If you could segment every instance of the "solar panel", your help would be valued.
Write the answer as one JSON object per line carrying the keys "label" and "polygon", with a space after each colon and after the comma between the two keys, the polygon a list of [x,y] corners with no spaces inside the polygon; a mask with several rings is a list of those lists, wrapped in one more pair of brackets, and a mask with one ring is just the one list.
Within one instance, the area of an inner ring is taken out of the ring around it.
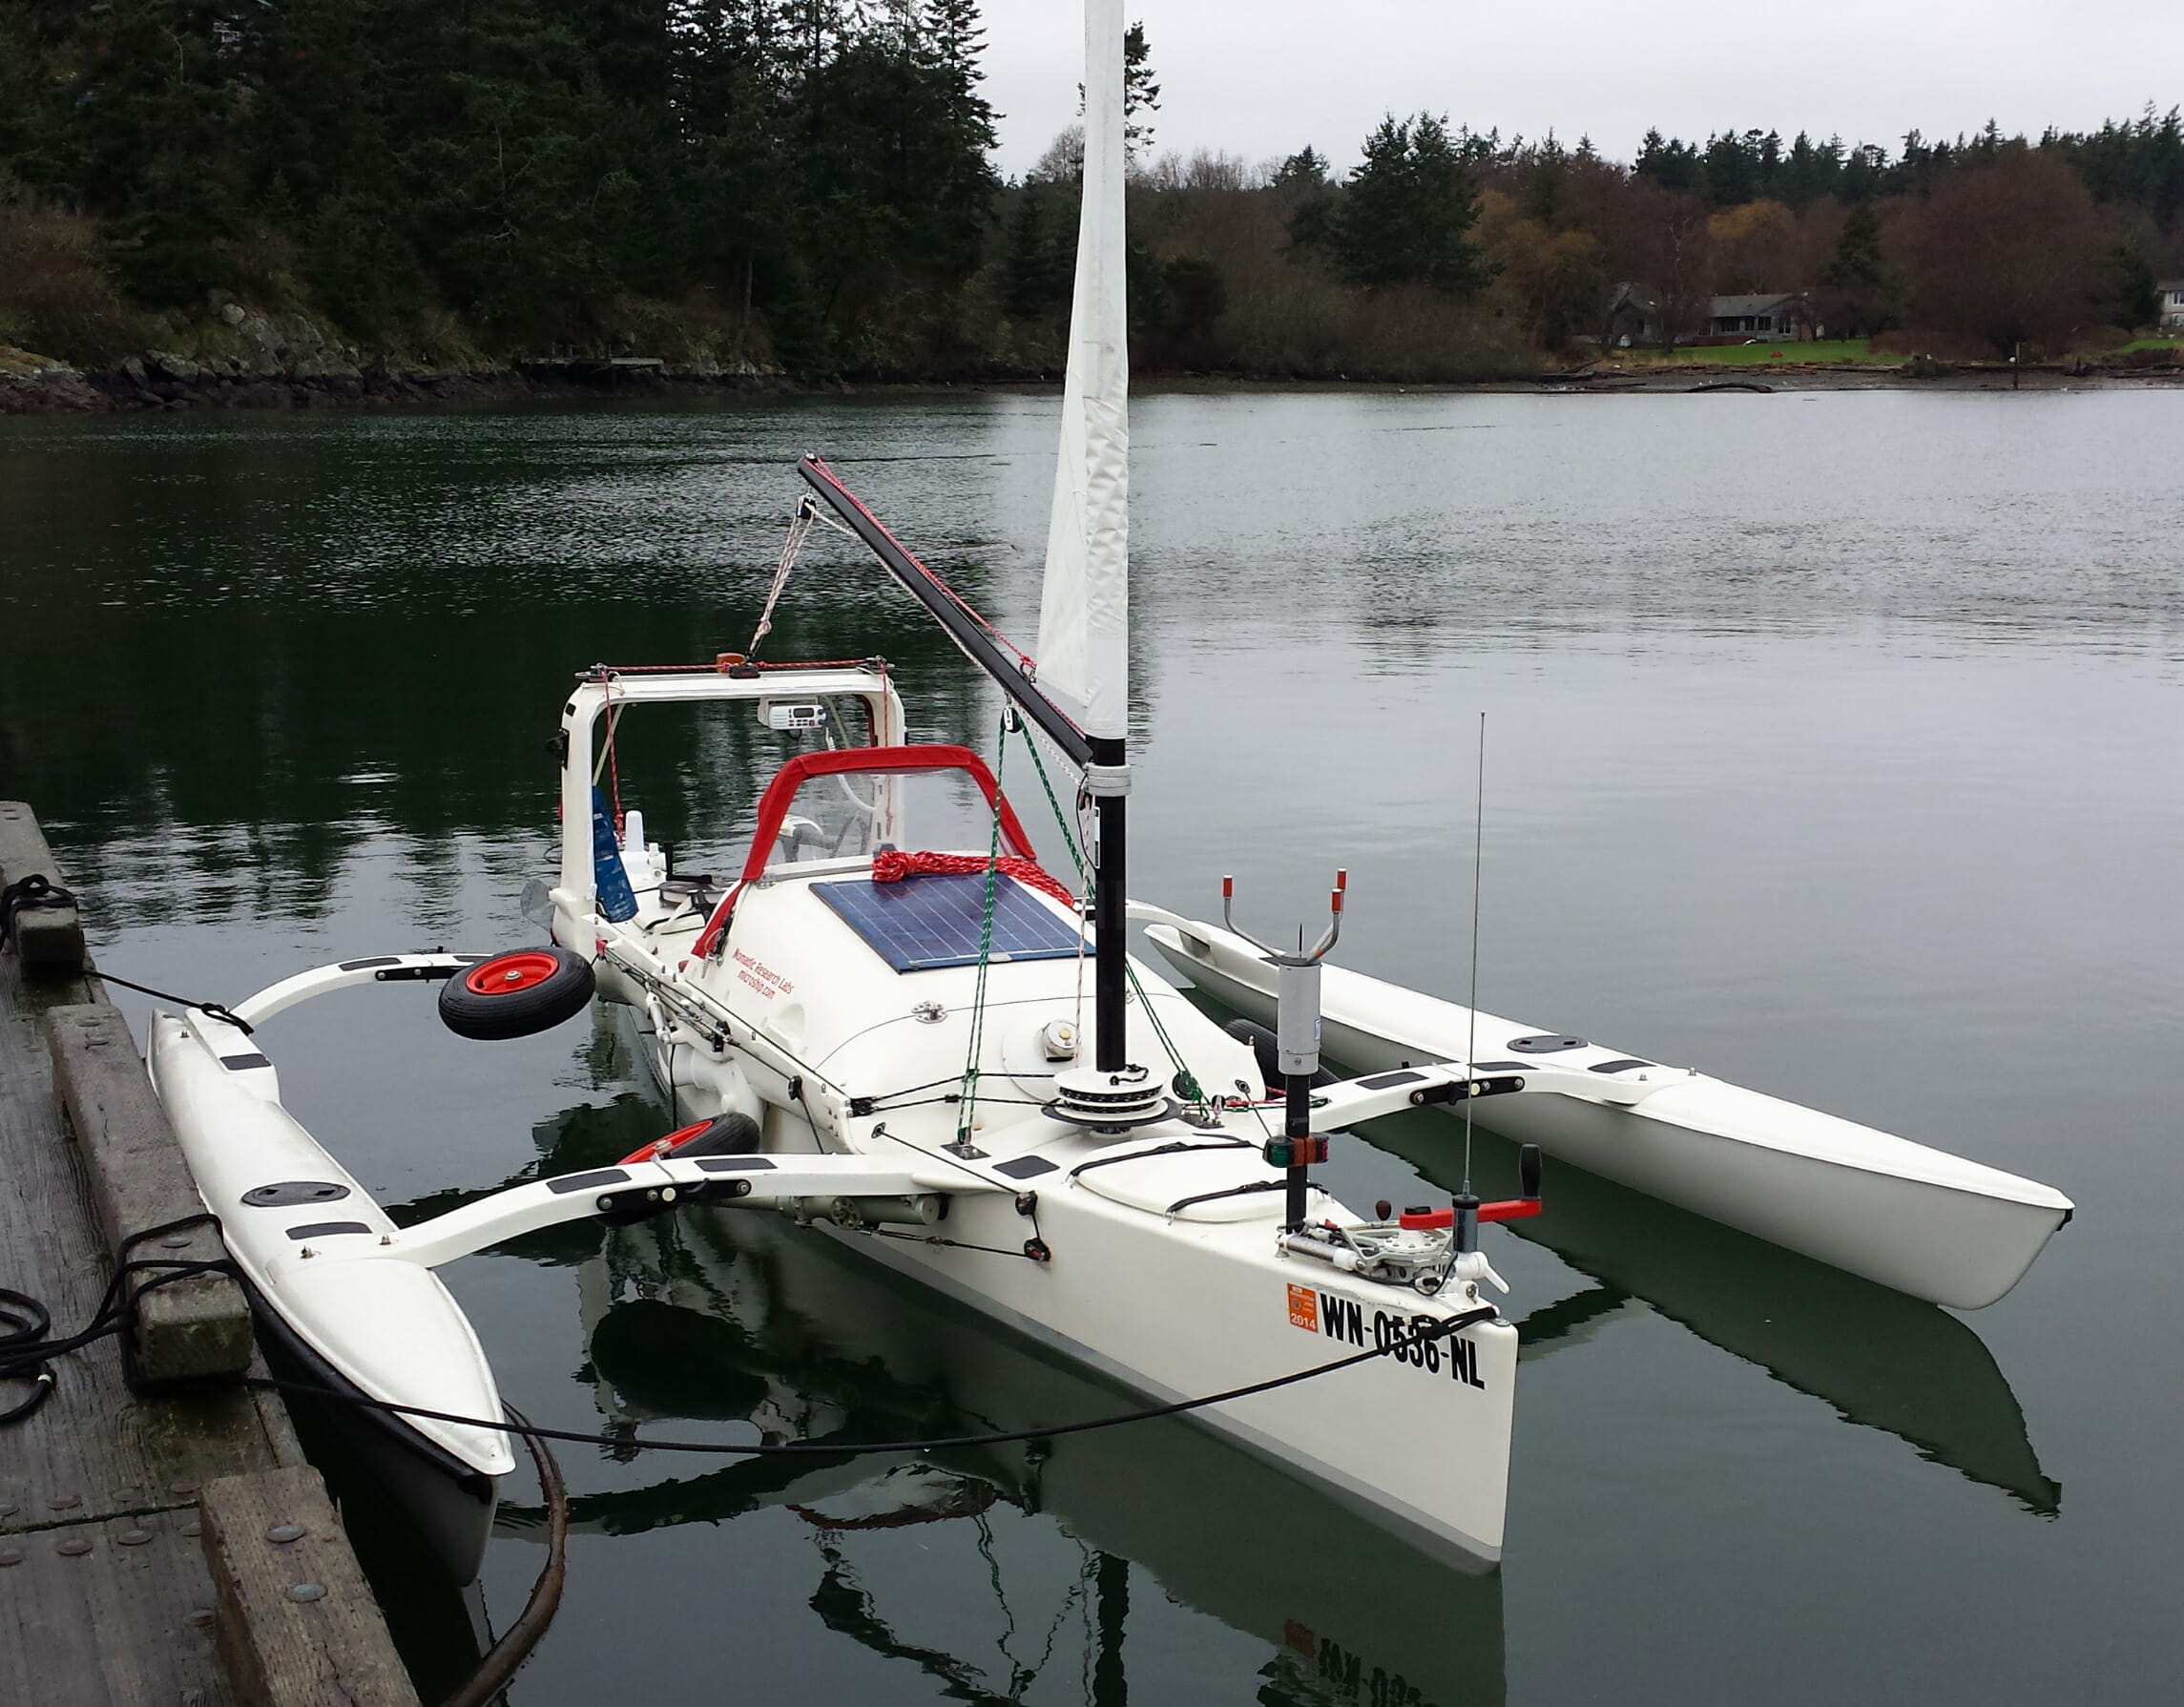
{"label": "solar panel", "polygon": [[[810,888],[898,972],[974,965],[979,955],[988,876],[976,874],[925,874],[884,885],[865,879],[812,883]],[[996,881],[990,958],[995,963],[1074,957],[1079,949],[1074,926],[1039,903],[1013,879],[1002,874]]]}

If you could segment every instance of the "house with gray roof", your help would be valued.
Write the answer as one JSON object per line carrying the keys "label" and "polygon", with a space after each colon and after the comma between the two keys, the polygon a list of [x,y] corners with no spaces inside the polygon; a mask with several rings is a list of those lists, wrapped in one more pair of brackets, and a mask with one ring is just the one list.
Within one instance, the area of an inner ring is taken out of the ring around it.
{"label": "house with gray roof", "polygon": [[1744,337],[1766,339],[1799,340],[1813,336],[1805,295],[1801,292],[1714,296],[1709,302],[1708,336],[1716,340]]}

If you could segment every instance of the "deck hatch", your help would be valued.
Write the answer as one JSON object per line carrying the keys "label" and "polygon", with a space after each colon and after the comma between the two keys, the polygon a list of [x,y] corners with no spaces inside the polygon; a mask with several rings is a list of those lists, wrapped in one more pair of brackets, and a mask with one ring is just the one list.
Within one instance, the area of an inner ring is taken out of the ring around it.
{"label": "deck hatch", "polygon": [[[965,874],[920,875],[883,885],[864,879],[812,883],[811,889],[898,972],[975,965],[979,956],[987,879],[983,871]],[[1079,951],[1074,927],[1039,902],[1011,877],[997,879],[990,958],[995,962],[1071,958]]]}

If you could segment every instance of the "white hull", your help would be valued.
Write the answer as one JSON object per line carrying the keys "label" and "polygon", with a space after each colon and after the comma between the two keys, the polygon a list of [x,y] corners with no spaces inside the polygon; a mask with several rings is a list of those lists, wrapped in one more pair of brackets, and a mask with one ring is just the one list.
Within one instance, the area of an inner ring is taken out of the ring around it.
{"label": "white hull", "polygon": [[[1071,1185],[1060,1169],[1027,1182],[1039,1187],[1036,1231],[1055,1255],[1040,1263],[1016,1255],[1034,1228],[1009,1195],[959,1196],[937,1232],[976,1251],[814,1222],[808,1236],[828,1237],[1161,1404],[1204,1395],[1301,1370],[1374,1345],[1376,1315],[1398,1336],[1415,1315],[1449,1316],[1468,1301],[1452,1292],[1440,1301],[1369,1285],[1277,1252],[1268,1219],[1177,1221]],[[1506,1322],[1487,1321],[1460,1332],[1461,1357],[1437,1350],[1428,1368],[1380,1358],[1297,1385],[1187,1413],[1191,1419],[1316,1485],[1445,1561],[1474,1571],[1501,1557],[1518,1335]],[[1176,1123],[1095,1141],[1036,1122],[1072,1162],[1111,1150],[1143,1150],[1206,1135]],[[1292,1322],[1292,1289],[1312,1291],[1310,1328]],[[685,1114],[705,1107],[683,1074]]]}
{"label": "white hull", "polygon": [[[1325,1377],[1318,1393],[1269,1394],[1186,1413],[1191,1421],[1231,1439],[1394,1530],[1445,1562],[1474,1569],[1498,1561],[1501,1552],[1518,1335],[1508,1323],[1493,1321],[1464,1330],[1458,1343],[1471,1347],[1461,1365],[1444,1353],[1430,1369],[1380,1359]],[[1001,1290],[957,1253],[904,1246],[829,1229],[834,1237],[1031,1339],[1163,1404],[1259,1381],[1369,1346],[1376,1309],[1398,1323],[1402,1300],[1362,1302],[1363,1340],[1300,1333],[1287,1318],[1289,1283],[1333,1281],[1271,1256],[1242,1263],[1164,1251],[1171,1241],[1112,1227],[1105,1241],[1113,1263],[1141,1263],[1132,1294],[1118,1298],[1064,1284]],[[1101,1246],[1070,1226],[1070,1215],[1042,1211],[1042,1221],[1096,1262]]]}
{"label": "white hull", "polygon": [[[303,1364],[303,1379],[387,1402],[487,1419],[501,1415],[496,1386],[467,1318],[430,1269],[390,1255],[375,1256],[397,1230],[364,1190],[281,1105],[276,1069],[243,1032],[194,1010],[183,1017],[155,1016],[147,1053],[149,1070],[208,1210],[218,1217],[227,1248],[246,1278],[272,1338]],[[514,1464],[505,1436],[436,1421],[358,1411],[350,1435],[391,1487],[459,1582],[474,1578],[491,1526],[499,1480]]]}
{"label": "white hull", "polygon": [[[982,878],[940,875],[881,880],[861,837],[916,848],[892,791],[920,766],[978,764],[962,749],[873,748],[798,760],[768,788],[742,881],[723,903],[689,906],[666,892],[664,858],[634,832],[619,858],[638,901],[634,917],[612,920],[596,907],[586,820],[593,737],[611,684],[583,681],[565,706],[563,883],[548,895],[555,942],[593,948],[600,994],[642,1013],[652,1067],[681,1120],[737,1112],[753,1120],[776,1181],[807,1164],[914,1171],[931,1220],[905,1219],[902,1197],[843,1213],[809,1197],[803,1216],[892,1267],[1160,1403],[1290,1377],[1347,1354],[1411,1340],[1415,1322],[1482,1318],[1421,1348],[1417,1366],[1395,1356],[1193,1412],[1196,1420],[1359,1506],[1421,1546],[1491,1564],[1503,1547],[1517,1340],[1464,1279],[1436,1291],[1285,1251],[1282,1174],[1261,1157],[1281,1115],[1246,1105],[1264,1094],[1256,1060],[1149,968],[1134,962],[1122,1053],[1147,1067],[1161,1114],[1103,1129],[1047,1112],[1090,1007],[1077,915],[1047,893],[1002,876],[992,964],[978,972]],[[611,687],[617,702],[784,694],[800,671],[759,682],[657,676]],[[1231,1102],[1187,1122],[1161,1094],[1186,1076]],[[815,849],[787,833],[847,799],[863,802]],[[891,735],[901,717],[881,682],[846,680],[871,698],[870,727]],[[1353,1229],[1364,1218],[1316,1192],[1304,1216]],[[973,1054],[981,1076],[967,1130],[955,1097]]]}
{"label": "white hull", "polygon": [[[1167,1594],[1259,1636],[1309,1677],[1341,1677],[1352,1665],[1386,1679],[1387,1699],[1488,1704],[1503,1699],[1502,1577],[1461,1556],[1448,1565],[1388,1542],[1383,1523],[1300,1493],[1280,1468],[1207,1431],[1155,1425],[1060,1437],[1037,1450],[1021,1445],[938,1453],[892,1467],[866,1461],[822,1488],[811,1477],[759,1497],[770,1503],[851,1505],[861,1483],[875,1501],[909,1470],[999,1489],[1009,1502],[1049,1515],[1071,1534],[1152,1572]],[[983,1328],[984,1318],[925,1304],[880,1269],[788,1227],[716,1217],[664,1238],[634,1228],[610,1243],[598,1290],[633,1284],[650,1312],[674,1306],[695,1330],[700,1317],[733,1322],[744,1337],[743,1374],[758,1373],[825,1418],[869,1403],[868,1368],[883,1367],[898,1385],[905,1415],[923,1415],[933,1403],[1004,1431],[1124,1408],[1113,1386]],[[606,1523],[660,1510],[649,1489],[622,1505],[604,1495],[594,1509]],[[693,1502],[665,1521],[702,1521],[740,1508]],[[673,1339],[648,1338],[651,1369],[673,1352]],[[1296,1568],[1299,1536],[1310,1536],[1311,1570]],[[601,1336],[592,1341],[594,1364],[608,1372]]]}
{"label": "white hull", "polygon": [[[1591,1070],[1620,1059],[1630,1065],[1603,1076],[1603,1093],[1643,1090],[1643,1099],[1632,1105],[1556,1094],[1488,1097],[1474,1104],[1478,1124],[1636,1190],[1918,1298],[1968,1310],[1990,1303],[2012,1288],[2071,1210],[2070,1199],[2043,1185],[1687,1070],[1641,1062],[1591,1045],[1532,1057],[1509,1052],[1509,1043],[1536,1029],[1481,1012],[1475,1026],[1482,1071],[1503,1065]],[[1472,1030],[1470,1013],[1459,1006],[1330,966],[1323,974],[1323,1046],[1332,1057],[1361,1072],[1465,1059]],[[1216,927],[1154,925],[1147,933],[1169,961],[1215,998],[1255,1019],[1273,1017],[1272,973],[1250,945]]]}

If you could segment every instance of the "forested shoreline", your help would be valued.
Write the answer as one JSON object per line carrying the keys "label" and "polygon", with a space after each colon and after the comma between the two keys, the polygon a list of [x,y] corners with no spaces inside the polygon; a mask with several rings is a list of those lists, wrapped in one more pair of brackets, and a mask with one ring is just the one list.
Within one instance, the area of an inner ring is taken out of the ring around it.
{"label": "forested shoreline", "polygon": [[[334,394],[396,396],[572,360],[656,359],[661,372],[746,383],[1010,381],[1053,378],[1061,361],[1076,216],[1076,161],[1068,133],[1019,180],[998,175],[977,0],[0,0],[0,377],[69,364],[111,398],[197,383],[269,403],[301,382]],[[1278,162],[1160,151],[1157,45],[1133,31],[1133,362],[1147,374],[1447,382],[1509,376],[1700,340],[1725,294],[1794,295],[1813,328],[1960,357],[2102,351],[2157,323],[2156,283],[2184,274],[2184,126],[2174,109],[2071,134],[1864,144],[1742,130],[1690,142],[1649,133],[1624,163],[1592,145],[1477,134],[1447,114],[1391,115],[1361,142],[1359,165],[1336,174],[1317,139]]]}

